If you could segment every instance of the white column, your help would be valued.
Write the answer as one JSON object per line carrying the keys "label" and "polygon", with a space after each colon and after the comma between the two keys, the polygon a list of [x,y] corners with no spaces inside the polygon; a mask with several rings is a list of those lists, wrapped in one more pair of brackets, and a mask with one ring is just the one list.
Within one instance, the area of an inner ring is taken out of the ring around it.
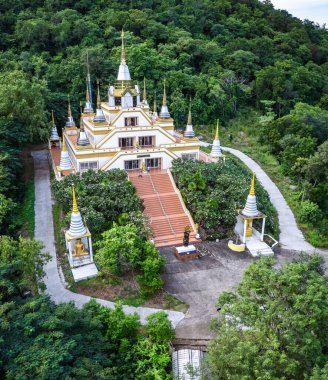
{"label": "white column", "polygon": [[243,238],[243,242],[245,245],[246,241],[246,233],[247,221],[248,220],[244,219],[244,225]]}
{"label": "white column", "polygon": [[69,258],[68,256],[70,265],[71,269],[73,266],[73,260],[72,245],[72,241],[68,241],[68,250],[69,252],[68,251]]}
{"label": "white column", "polygon": [[91,262],[93,262],[93,257],[92,242],[91,237],[92,236],[88,237],[89,250]]}
{"label": "white column", "polygon": [[264,237],[264,233],[265,227],[266,218],[263,218],[262,225],[261,237],[261,241],[263,241]]}

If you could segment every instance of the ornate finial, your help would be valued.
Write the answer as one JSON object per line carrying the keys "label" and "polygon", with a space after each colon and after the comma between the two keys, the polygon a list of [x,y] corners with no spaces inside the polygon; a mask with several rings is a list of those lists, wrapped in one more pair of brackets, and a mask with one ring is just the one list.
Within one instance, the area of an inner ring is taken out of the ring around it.
{"label": "ornate finial", "polygon": [[88,84],[88,80],[86,80],[86,102],[89,103],[90,103],[89,88]]}
{"label": "ornate finial", "polygon": [[52,111],[52,123],[53,127],[55,127],[54,114],[53,109]]}
{"label": "ornate finial", "polygon": [[219,120],[217,120],[216,132],[215,136],[215,140],[219,140]]}
{"label": "ornate finial", "polygon": [[253,173],[251,185],[250,191],[249,195],[250,195],[254,196],[255,194],[255,174]]}
{"label": "ornate finial", "polygon": [[101,107],[100,91],[99,88],[99,80],[97,80],[97,92],[98,90],[97,95],[97,109],[100,109]]}
{"label": "ornate finial", "polygon": [[122,41],[121,54],[121,64],[124,65],[126,64],[125,54],[124,39],[124,31],[122,27],[121,37]]}
{"label": "ornate finial", "polygon": [[72,188],[72,212],[76,214],[77,213],[79,212],[78,209],[77,205],[75,191],[75,187],[73,183]]}
{"label": "ornate finial", "polygon": [[144,76],[144,80],[143,95],[143,101],[145,104],[146,100],[146,80]]}
{"label": "ornate finial", "polygon": [[70,101],[70,97],[68,93],[68,117],[72,117],[71,106]]}
{"label": "ornate finial", "polygon": [[154,92],[154,98],[153,109],[153,113],[156,113],[157,112],[156,97],[156,89]]}
{"label": "ornate finial", "polygon": [[164,77],[163,90],[163,101],[162,105],[165,106],[167,105],[166,92],[166,80]]}
{"label": "ornate finial", "polygon": [[192,124],[191,115],[191,96],[190,98],[190,102],[189,107],[188,118],[187,125],[191,125]]}
{"label": "ornate finial", "polygon": [[64,136],[64,128],[62,131],[62,151],[66,151],[66,144]]}

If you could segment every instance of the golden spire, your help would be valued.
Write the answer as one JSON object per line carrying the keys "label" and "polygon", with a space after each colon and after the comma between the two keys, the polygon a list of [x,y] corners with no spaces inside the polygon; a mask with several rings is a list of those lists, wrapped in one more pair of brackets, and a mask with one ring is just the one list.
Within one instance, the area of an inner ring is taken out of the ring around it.
{"label": "golden spire", "polygon": [[164,77],[163,90],[163,101],[162,105],[165,106],[167,105],[166,92],[166,80]]}
{"label": "golden spire", "polygon": [[54,114],[53,109],[52,111],[52,123],[53,127],[55,127]]}
{"label": "golden spire", "polygon": [[255,194],[255,174],[253,173],[251,184],[250,193],[248,194],[254,196]]}
{"label": "golden spire", "polygon": [[77,205],[75,191],[75,187],[73,183],[72,188],[72,212],[76,214],[77,213],[79,212],[78,209]]}
{"label": "golden spire", "polygon": [[191,115],[191,96],[190,98],[190,102],[189,107],[188,118],[187,125],[191,125],[192,124]]}
{"label": "golden spire", "polygon": [[90,103],[89,89],[88,84],[88,80],[86,80],[86,102],[89,103]]}
{"label": "golden spire", "polygon": [[217,124],[216,129],[215,139],[216,141],[219,140],[219,120],[217,120]]}
{"label": "golden spire", "polygon": [[146,81],[144,76],[144,80],[143,95],[143,102],[146,102]]}
{"label": "golden spire", "polygon": [[154,98],[153,109],[153,113],[156,113],[157,112],[156,97],[156,89],[154,92]]}
{"label": "golden spire", "polygon": [[124,65],[126,64],[125,54],[124,39],[124,31],[122,27],[121,37],[122,41],[121,54],[121,64]]}
{"label": "golden spire", "polygon": [[62,152],[66,151],[66,144],[64,136],[64,128],[62,131]]}
{"label": "golden spire", "polygon": [[68,117],[72,117],[71,106],[70,101],[70,97],[68,94]]}
{"label": "golden spire", "polygon": [[97,89],[98,87],[97,92],[98,90],[97,95],[97,109],[101,109],[101,102],[100,95],[99,84],[99,80],[97,80]]}

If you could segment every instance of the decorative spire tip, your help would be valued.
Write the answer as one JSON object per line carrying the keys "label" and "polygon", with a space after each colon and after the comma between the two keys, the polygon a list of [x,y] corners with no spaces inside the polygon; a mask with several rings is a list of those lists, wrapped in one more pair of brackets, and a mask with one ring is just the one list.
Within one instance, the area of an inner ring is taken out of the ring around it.
{"label": "decorative spire tip", "polygon": [[76,200],[75,187],[73,183],[72,186],[72,212],[76,214],[77,213],[79,212],[78,209]]}
{"label": "decorative spire tip", "polygon": [[250,193],[248,194],[254,196],[255,194],[255,173],[253,173],[251,184]]}

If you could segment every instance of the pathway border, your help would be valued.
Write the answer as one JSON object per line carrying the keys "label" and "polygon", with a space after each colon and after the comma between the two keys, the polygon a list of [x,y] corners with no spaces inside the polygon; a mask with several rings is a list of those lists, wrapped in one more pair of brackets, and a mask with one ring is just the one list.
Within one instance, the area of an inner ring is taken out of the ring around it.
{"label": "pathway border", "polygon": [[[50,186],[50,176],[48,154],[49,153],[45,150],[31,152],[34,160],[35,182],[35,239],[41,241],[44,246],[44,251],[50,253],[51,259],[44,267],[45,275],[44,280],[46,287],[46,292],[56,304],[73,301],[78,308],[82,308],[84,304],[90,301],[92,297],[87,296],[80,294],[74,293],[65,288],[65,286],[59,274],[59,269],[57,261],[55,246],[53,218],[52,211],[52,200]],[[166,310],[144,307],[134,307],[123,305],[124,314],[131,314],[136,313],[139,315],[141,323],[145,325],[147,316],[159,311],[165,311],[174,328],[185,317],[184,313],[170,310]],[[116,303],[96,298],[95,299],[98,303],[106,307],[113,308]]]}

